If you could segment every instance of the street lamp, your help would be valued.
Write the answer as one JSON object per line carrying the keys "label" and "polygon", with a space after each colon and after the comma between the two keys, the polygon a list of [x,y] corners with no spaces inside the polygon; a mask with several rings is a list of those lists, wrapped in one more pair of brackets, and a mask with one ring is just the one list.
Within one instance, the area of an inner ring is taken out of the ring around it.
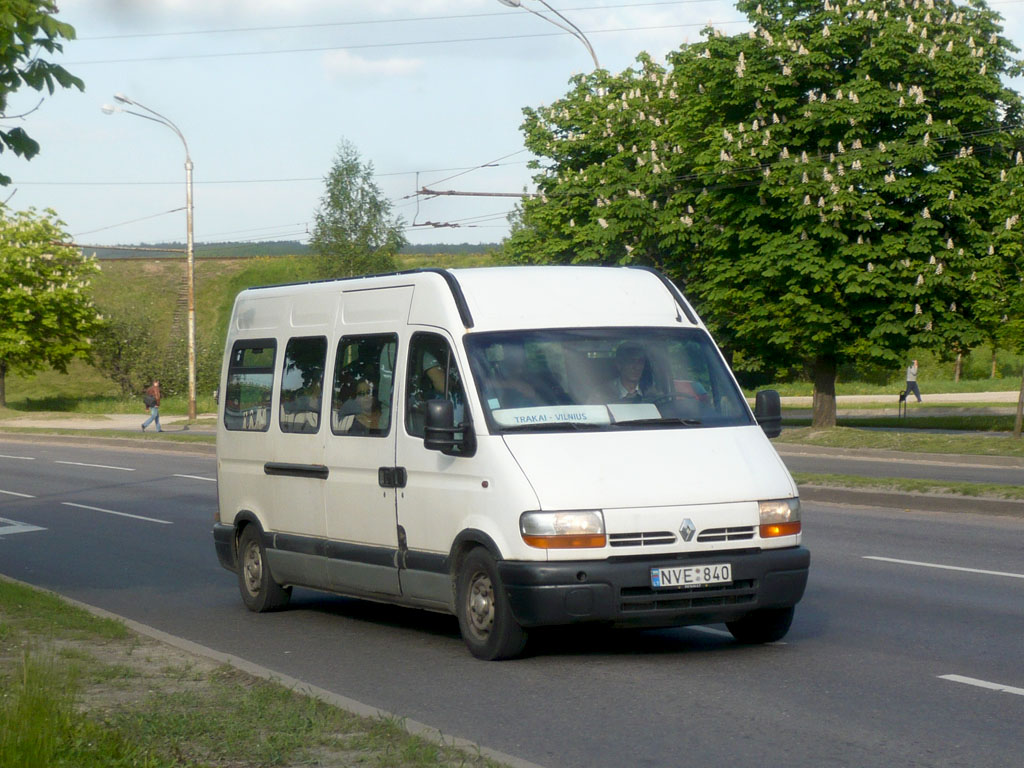
{"label": "street lamp", "polygon": [[581,30],[577,26],[549,4],[546,0],[536,0],[539,2],[565,23],[560,22],[534,10],[528,6],[523,4],[522,0],[498,0],[501,4],[515,8],[521,8],[551,23],[568,32],[582,42],[594,61],[595,69],[601,69],[596,55],[589,41]]}
{"label": "street lamp", "polygon": [[169,119],[153,110],[121,93],[116,93],[113,98],[119,103],[136,107],[144,111],[148,114],[112,105],[102,105],[101,110],[107,114],[122,112],[159,123],[171,129],[182,141],[185,151],[186,189],[186,219],[187,229],[186,252],[187,308],[188,389],[188,419],[190,424],[196,420],[196,389],[195,294],[193,232],[193,183],[192,176],[193,166],[186,139],[178,127]]}

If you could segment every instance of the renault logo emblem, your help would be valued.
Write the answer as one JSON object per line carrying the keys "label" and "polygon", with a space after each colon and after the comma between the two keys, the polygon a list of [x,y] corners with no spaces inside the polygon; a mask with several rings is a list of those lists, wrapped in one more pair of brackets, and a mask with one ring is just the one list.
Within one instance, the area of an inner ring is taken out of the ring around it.
{"label": "renault logo emblem", "polygon": [[697,530],[692,520],[688,518],[685,518],[679,530],[682,537],[685,542],[690,542],[693,538]]}

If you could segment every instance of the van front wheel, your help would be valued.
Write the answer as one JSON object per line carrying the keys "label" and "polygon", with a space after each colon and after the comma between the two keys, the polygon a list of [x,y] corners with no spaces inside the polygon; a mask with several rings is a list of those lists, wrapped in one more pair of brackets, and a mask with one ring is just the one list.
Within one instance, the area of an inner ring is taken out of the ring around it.
{"label": "van front wheel", "polygon": [[463,561],[457,576],[456,587],[456,611],[462,636],[469,650],[475,657],[486,660],[496,660],[514,657],[521,653],[526,644],[527,634],[514,618],[494,559],[484,548],[476,548],[469,552]]}
{"label": "van front wheel", "polygon": [[791,625],[794,615],[794,607],[786,608],[763,609],[749,614],[738,620],[726,623],[727,628],[738,642],[748,644],[758,644],[774,642],[785,636]]}
{"label": "van front wheel", "polygon": [[281,609],[288,604],[291,594],[291,587],[285,588],[274,581],[267,564],[265,548],[262,543],[260,529],[255,525],[249,525],[244,528],[239,539],[238,566],[239,587],[244,604],[253,612],[266,612]]}

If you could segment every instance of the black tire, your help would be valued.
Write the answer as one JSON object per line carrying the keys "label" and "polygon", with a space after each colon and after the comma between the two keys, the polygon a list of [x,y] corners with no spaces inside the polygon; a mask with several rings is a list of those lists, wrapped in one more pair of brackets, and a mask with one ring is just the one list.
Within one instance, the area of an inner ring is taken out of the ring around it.
{"label": "black tire", "polygon": [[761,644],[777,641],[786,635],[791,625],[795,611],[794,607],[766,609],[753,612],[736,621],[726,623],[727,628],[738,642],[748,644]]}
{"label": "black tire", "polygon": [[255,525],[249,525],[244,528],[239,539],[238,554],[238,575],[240,592],[245,606],[255,612],[267,612],[283,609],[288,603],[291,596],[291,587],[283,587],[274,581],[266,561],[266,552],[262,542],[261,530]]}
{"label": "black tire", "polygon": [[484,549],[479,547],[470,551],[463,560],[456,579],[456,612],[462,636],[469,650],[475,657],[485,660],[497,660],[515,657],[524,650],[527,640],[527,634],[514,618],[494,558]]}

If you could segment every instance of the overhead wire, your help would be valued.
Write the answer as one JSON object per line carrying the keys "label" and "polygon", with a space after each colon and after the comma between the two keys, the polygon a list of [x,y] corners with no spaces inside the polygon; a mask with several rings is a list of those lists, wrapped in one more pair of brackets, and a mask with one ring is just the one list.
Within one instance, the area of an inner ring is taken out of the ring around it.
{"label": "overhead wire", "polygon": [[[80,41],[98,41],[163,37],[265,32],[390,24],[430,21],[450,21],[501,16],[511,16],[518,15],[518,11],[495,11],[484,13],[405,17],[382,19],[370,19],[330,22],[321,22],[306,24],[280,25],[160,32],[127,33],[112,35],[83,36],[76,38]],[[657,2],[624,3],[609,5],[592,5],[561,9],[565,12],[575,13],[595,10],[600,11],[679,5],[702,4],[716,1],[714,0],[661,0]],[[1024,0],[1010,0],[1016,2],[1024,2]]]}

